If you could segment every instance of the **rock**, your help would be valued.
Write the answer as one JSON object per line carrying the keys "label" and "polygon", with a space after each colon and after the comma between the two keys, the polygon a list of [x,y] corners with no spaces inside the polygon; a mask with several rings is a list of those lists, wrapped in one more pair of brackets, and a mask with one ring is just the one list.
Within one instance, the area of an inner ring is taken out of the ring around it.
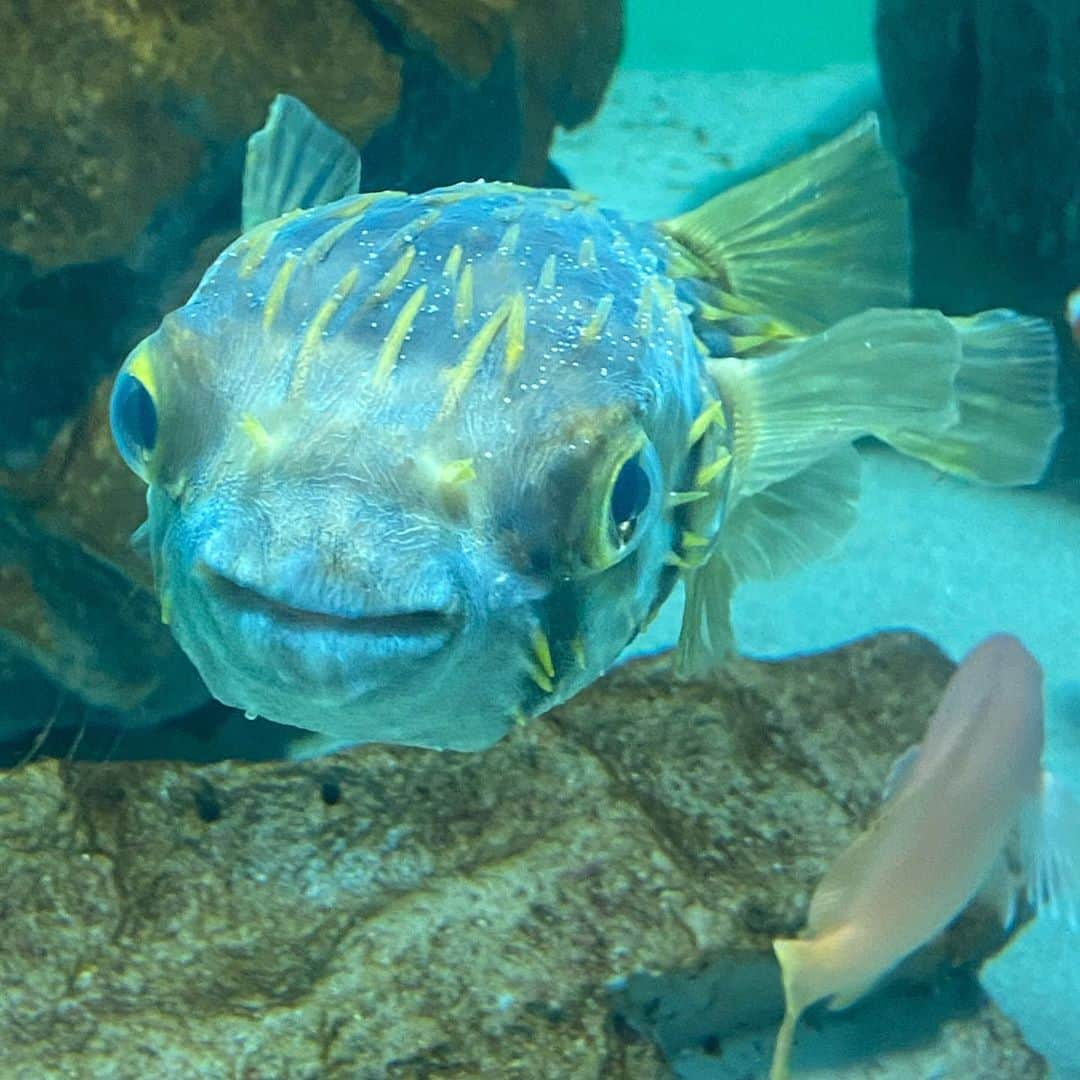
{"label": "rock", "polygon": [[[130,711],[152,720],[205,693],[159,623],[145,568],[126,547],[126,537],[141,518],[141,492],[110,446],[103,404],[107,381],[132,345],[187,296],[204,269],[237,230],[244,141],[261,124],[274,93],[294,92],[363,147],[365,187],[416,190],[478,176],[538,183],[546,175],[548,146],[555,124],[578,124],[597,107],[621,44],[621,0],[456,0],[323,1],[300,8],[283,0],[244,0],[221,6],[181,0],[79,0],[63,6],[28,0],[0,5],[0,35],[7,44],[0,72],[0,457],[0,646],[9,669],[30,660],[90,707]],[[19,725],[13,702],[0,683],[0,731]]]}
{"label": "rock", "polygon": [[158,297],[210,232],[237,224],[243,141],[262,121],[275,92],[294,92],[364,149],[366,187],[416,190],[479,176],[538,183],[545,174],[548,143],[555,123],[576,124],[596,109],[622,44],[620,0],[499,0],[368,2],[325,0],[302,9],[281,0],[243,0],[227,5],[151,0],[133,6],[117,0],[78,0],[60,10],[45,0],[0,5],[0,34],[8,44],[0,82],[0,301],[0,371],[6,400],[0,399],[0,464],[18,465],[42,450],[60,422],[159,313]]}
{"label": "rock", "polygon": [[[449,1076],[649,1078],[660,1075],[652,1043],[630,1039],[611,981],[690,970],[723,953],[760,967],[773,997],[764,1020],[778,1022],[778,981],[769,939],[799,927],[810,891],[827,864],[872,814],[891,758],[920,735],[950,669],[934,647],[907,635],[888,635],[821,657],[776,664],[741,662],[710,681],[676,683],[667,656],[635,662],[481,755],[369,747],[306,763],[74,764],[42,759],[6,776],[0,788],[0,846],[6,862],[0,954],[0,1031],[7,1075],[15,1079],[146,1075],[353,1078]],[[978,1047],[981,1075],[1040,1076],[1039,1064],[1000,1015],[946,1011],[923,1036]],[[935,949],[918,954],[908,973],[923,1001],[932,999],[944,966],[969,985],[980,960],[1004,944],[997,920],[978,910],[967,913]]]}
{"label": "rock", "polygon": [[[1005,305],[1060,320],[1067,293],[1080,282],[1080,70],[1076,63],[1080,34],[1074,0],[1016,0],[1010,3],[981,3],[976,0],[877,0],[876,42],[896,152],[905,168],[915,227],[915,289],[917,302],[955,312]],[[1076,363],[1067,362],[1062,370],[1069,425],[1053,475],[1059,483],[1080,489],[1080,377]],[[1070,343],[1064,355],[1076,359]]]}
{"label": "rock", "polygon": [[[54,720],[78,722],[88,717],[64,697],[67,692],[99,712],[130,714],[130,721],[151,722],[188,710],[209,697],[199,677],[162,622],[148,561],[132,550],[129,537],[145,516],[145,493],[115,452],[108,429],[109,379],[99,385],[85,413],[63,427],[41,465],[31,472],[0,472],[0,700],[0,728],[6,737],[44,725],[61,700],[64,709]],[[125,718],[112,714],[112,721],[122,727]],[[56,685],[34,677],[34,668]]]}
{"label": "rock", "polygon": [[1080,29],[1073,0],[1018,0],[1009,4],[985,4],[970,0],[954,0],[944,5],[926,0],[879,0],[876,29],[883,81],[896,127],[897,150],[911,175],[913,192],[919,202],[934,200],[971,209],[976,225],[987,230],[1005,253],[1050,260],[1066,271],[1068,286],[1080,279],[1080,119],[1076,105],[1080,92],[1080,74],[1074,61],[1080,44]]}

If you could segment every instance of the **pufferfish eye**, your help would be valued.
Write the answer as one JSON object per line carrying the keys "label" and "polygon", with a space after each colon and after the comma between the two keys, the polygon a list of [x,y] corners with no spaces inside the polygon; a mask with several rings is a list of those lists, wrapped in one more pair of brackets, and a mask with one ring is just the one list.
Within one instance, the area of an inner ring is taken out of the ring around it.
{"label": "pufferfish eye", "polygon": [[662,486],[660,463],[654,446],[644,437],[636,439],[596,474],[597,498],[585,500],[585,505],[590,507],[579,543],[575,547],[584,566],[594,571],[607,569],[629,555],[645,532],[656,511],[656,494]]}
{"label": "pufferfish eye", "polygon": [[128,466],[140,476],[144,475],[147,460],[152,453],[157,442],[158,428],[158,418],[156,405],[150,393],[142,381],[129,373],[122,373],[118,378],[112,392],[110,407],[110,423],[115,443]]}
{"label": "pufferfish eye", "polygon": [[649,505],[652,486],[649,476],[639,460],[640,455],[636,454],[624,462],[617,473],[611,492],[609,507],[610,517],[619,545],[625,545],[632,539],[640,518]]}

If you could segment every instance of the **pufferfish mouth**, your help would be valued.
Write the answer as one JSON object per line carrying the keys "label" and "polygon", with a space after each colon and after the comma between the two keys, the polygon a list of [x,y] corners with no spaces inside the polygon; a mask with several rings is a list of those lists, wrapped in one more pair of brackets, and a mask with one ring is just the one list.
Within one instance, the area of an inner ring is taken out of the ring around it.
{"label": "pufferfish mouth", "polygon": [[340,613],[297,605],[269,596],[255,588],[241,584],[203,566],[201,575],[215,599],[234,611],[263,614],[280,626],[292,629],[355,634],[384,639],[405,639],[429,642],[433,647],[444,643],[460,628],[461,618],[457,611],[432,609],[398,610],[359,615]]}

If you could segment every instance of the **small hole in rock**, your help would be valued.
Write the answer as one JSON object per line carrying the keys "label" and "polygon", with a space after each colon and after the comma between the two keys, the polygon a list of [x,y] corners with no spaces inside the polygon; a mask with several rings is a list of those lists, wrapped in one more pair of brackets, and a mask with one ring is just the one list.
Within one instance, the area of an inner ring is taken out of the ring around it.
{"label": "small hole in rock", "polygon": [[211,789],[195,792],[195,804],[198,815],[204,823],[214,823],[222,817],[222,808],[220,802]]}
{"label": "small hole in rock", "polygon": [[340,785],[335,781],[326,781],[321,784],[320,793],[323,802],[328,806],[333,806],[338,804],[341,800],[342,794]]}

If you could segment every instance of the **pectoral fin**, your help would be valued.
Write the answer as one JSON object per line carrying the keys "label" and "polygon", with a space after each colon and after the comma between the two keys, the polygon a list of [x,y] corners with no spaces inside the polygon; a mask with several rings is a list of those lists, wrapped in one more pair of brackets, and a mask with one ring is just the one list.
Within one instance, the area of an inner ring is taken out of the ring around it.
{"label": "pectoral fin", "polygon": [[729,613],[734,590],[741,581],[771,579],[785,575],[834,550],[856,521],[860,465],[859,454],[850,446],[841,448],[799,474],[733,504],[723,524],[714,552],[703,565],[687,573],[685,608],[677,655],[678,673],[688,675],[712,668],[735,648]]}
{"label": "pectoral fin", "polygon": [[921,744],[916,743],[905,750],[894,760],[884,783],[882,793],[882,804],[887,803],[902,792],[911,777],[921,750]]}
{"label": "pectoral fin", "polygon": [[1080,805],[1066,787],[1050,773],[1043,773],[1039,797],[1032,797],[1022,811],[1020,823],[1020,845],[1028,898],[1034,905],[1066,923],[1072,931],[1080,927]]}

